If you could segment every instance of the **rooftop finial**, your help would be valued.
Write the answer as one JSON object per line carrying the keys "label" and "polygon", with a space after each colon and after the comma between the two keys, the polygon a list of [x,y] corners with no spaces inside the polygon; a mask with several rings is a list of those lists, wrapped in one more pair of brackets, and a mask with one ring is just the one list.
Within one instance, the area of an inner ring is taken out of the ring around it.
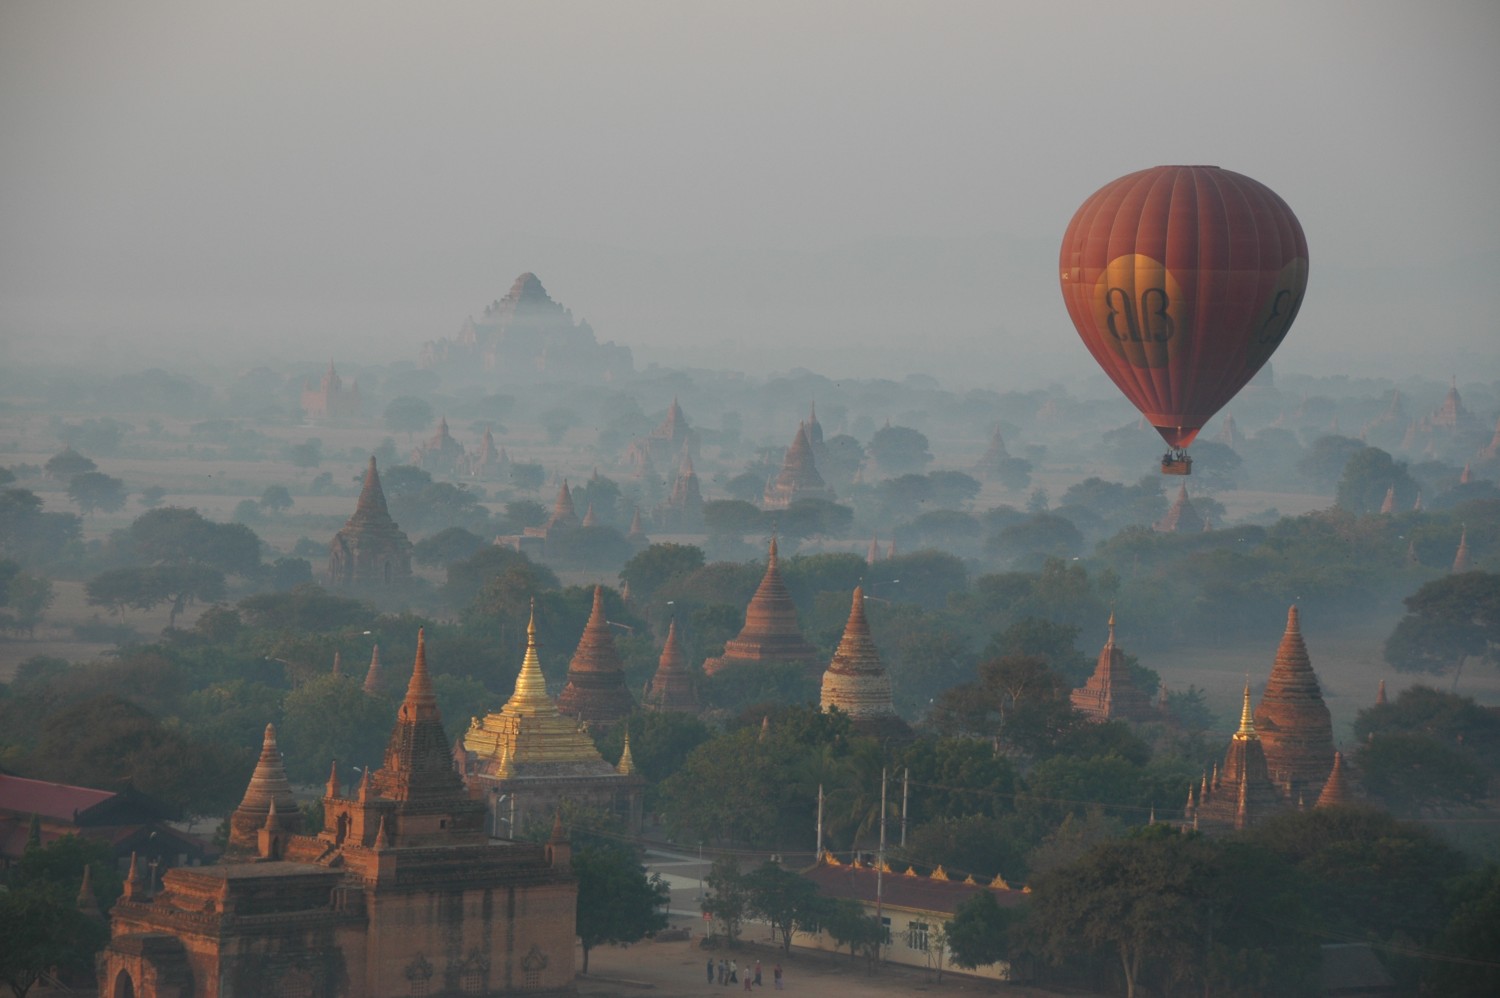
{"label": "rooftop finial", "polygon": [[[1256,734],[1251,706],[1251,691],[1249,678],[1247,674],[1244,687],[1242,715],[1236,738],[1247,738],[1256,737]],[[1295,615],[1295,606],[1291,611]]]}

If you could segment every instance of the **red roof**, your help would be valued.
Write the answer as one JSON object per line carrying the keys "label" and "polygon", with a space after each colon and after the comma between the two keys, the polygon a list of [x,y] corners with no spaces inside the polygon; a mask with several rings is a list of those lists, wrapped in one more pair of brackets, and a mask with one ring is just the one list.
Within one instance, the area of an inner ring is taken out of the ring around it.
{"label": "red roof", "polygon": [[[881,887],[882,902],[888,906],[951,914],[964,902],[979,892],[990,892],[1003,908],[1022,904],[1025,892],[990,887],[953,880],[941,880],[923,876],[906,876],[900,873],[885,873]],[[836,898],[851,898],[871,904],[875,903],[877,888],[876,871],[867,867],[820,865],[802,872],[802,876],[814,882],[823,895]]]}
{"label": "red roof", "polygon": [[116,792],[53,783],[0,774],[0,811],[27,817],[33,814],[59,821],[72,822],[78,814],[117,796]]}

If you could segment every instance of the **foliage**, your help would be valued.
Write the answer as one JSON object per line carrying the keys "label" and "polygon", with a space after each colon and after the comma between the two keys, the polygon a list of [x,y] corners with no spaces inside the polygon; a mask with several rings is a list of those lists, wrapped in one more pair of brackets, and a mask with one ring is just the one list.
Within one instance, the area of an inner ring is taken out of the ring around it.
{"label": "foliage", "polygon": [[1443,814],[1455,807],[1476,805],[1486,796],[1488,779],[1477,762],[1458,748],[1425,735],[1394,732],[1383,734],[1361,745],[1353,759],[1365,791],[1382,801],[1396,814],[1413,818],[1432,813]]}
{"label": "foliage", "polygon": [[74,502],[85,516],[97,511],[110,512],[118,511],[124,507],[127,495],[123,481],[100,472],[92,471],[73,476],[69,482],[67,493],[70,500]]}
{"label": "foliage", "polygon": [[28,846],[25,850],[16,869],[16,886],[49,885],[56,888],[61,896],[77,897],[87,868],[93,892],[101,909],[106,910],[122,893],[122,880],[110,845],[105,840],[65,833],[45,845]]}
{"label": "foliage", "polygon": [[55,594],[52,583],[49,579],[21,570],[17,563],[0,559],[0,629],[18,634],[24,632],[31,638],[46,611],[53,603]]}
{"label": "foliage", "polygon": [[1388,492],[1394,491],[1394,509],[1411,509],[1420,489],[1407,470],[1405,463],[1395,461],[1389,453],[1374,447],[1364,447],[1348,457],[1336,489],[1335,500],[1337,507],[1356,513],[1374,513],[1380,511]]}
{"label": "foliage", "polygon": [[1500,574],[1476,571],[1447,576],[1428,582],[1405,600],[1407,611],[1385,643],[1385,659],[1401,671],[1442,672],[1471,656],[1490,656],[1500,641]]}
{"label": "foliage", "polygon": [[858,900],[851,898],[837,898],[825,902],[821,915],[821,926],[839,946],[849,946],[851,958],[863,952],[873,959],[878,947],[889,942],[889,931],[878,918],[871,914],[866,914],[863,906]]}
{"label": "foliage", "polygon": [[703,567],[705,562],[702,550],[694,546],[671,543],[655,543],[631,558],[619,572],[621,581],[629,585],[633,599],[647,603],[661,587],[673,578],[687,575]]}
{"label": "foliage", "polygon": [[147,610],[163,603],[170,604],[169,627],[175,627],[177,615],[194,602],[214,602],[222,599],[226,593],[224,574],[211,566],[200,564],[170,564],[144,567],[130,567],[107,570],[89,581],[85,588],[89,604],[109,607],[122,616],[125,606]]}
{"label": "foliage", "polygon": [[71,480],[74,476],[96,471],[97,467],[95,462],[79,453],[70,447],[67,448],[50,458],[43,467],[47,477],[58,480]]}
{"label": "foliage", "polygon": [[744,876],[743,880],[748,896],[748,911],[754,917],[760,918],[771,926],[773,943],[777,933],[781,933],[783,953],[790,953],[792,931],[817,932],[823,908],[817,889],[813,882],[772,862],[767,862]]}
{"label": "foliage", "polygon": [[874,434],[866,450],[885,475],[897,475],[919,471],[933,460],[927,437],[915,429],[902,426],[885,426]]}
{"label": "foliage", "polygon": [[1451,914],[1436,944],[1436,949],[1450,959],[1430,962],[1424,975],[1424,985],[1433,994],[1485,996],[1500,993],[1500,965],[1496,964],[1495,955],[1500,952],[1500,867],[1493,863],[1454,882],[1451,891]]}
{"label": "foliage", "polygon": [[647,875],[635,856],[619,846],[592,845],[581,848],[572,856],[572,867],[578,882],[576,928],[582,947],[582,972],[587,975],[590,950],[600,944],[629,945],[667,927],[665,908],[670,899],[670,890],[660,874]]}
{"label": "foliage", "polygon": [[715,930],[721,930],[724,937],[732,944],[737,940],[745,919],[749,913],[750,898],[744,875],[741,871],[737,859],[731,855],[715,859],[704,882],[705,892],[702,909],[712,920]]}
{"label": "foliage", "polygon": [[220,524],[207,520],[195,509],[165,507],[150,510],[137,518],[129,529],[129,536],[140,558],[148,564],[180,564],[195,563],[209,566],[227,574],[250,575],[260,566],[260,539],[247,527],[236,523]]}
{"label": "foliage", "polygon": [[394,713],[393,705],[386,699],[365,694],[359,685],[348,678],[323,675],[307,681],[286,696],[277,738],[283,750],[289,777],[297,782],[315,783],[326,777],[330,762],[337,760],[346,765],[377,767],[381,764]]}
{"label": "foliage", "polygon": [[271,485],[266,488],[257,502],[260,507],[278,513],[290,508],[293,504],[293,500],[288,489],[283,485]]}
{"label": "foliage", "polygon": [[965,969],[973,969],[994,964],[1006,958],[1011,950],[1010,932],[1018,918],[1017,911],[1002,909],[991,891],[981,891],[960,904],[946,931],[947,946],[954,964]]}
{"label": "foliage", "polygon": [[38,885],[0,892],[0,938],[6,942],[0,949],[0,981],[4,981],[18,998],[24,998],[41,976],[57,967],[84,972],[92,967],[94,954],[108,940],[108,928],[80,912],[67,891]]}
{"label": "foliage", "polygon": [[286,593],[262,593],[240,600],[238,607],[245,623],[252,627],[265,630],[324,633],[347,628],[368,628],[375,618],[375,609],[362,601],[333,594],[313,583],[305,583]]}

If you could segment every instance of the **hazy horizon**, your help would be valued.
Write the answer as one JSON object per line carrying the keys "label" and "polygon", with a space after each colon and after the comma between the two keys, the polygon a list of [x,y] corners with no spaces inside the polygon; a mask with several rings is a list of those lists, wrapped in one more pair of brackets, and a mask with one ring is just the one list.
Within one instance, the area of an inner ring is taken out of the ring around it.
{"label": "hazy horizon", "polygon": [[1069,217],[1087,195],[1119,175],[1162,162],[1211,162],[1262,180],[1290,203],[1306,230],[1312,257],[1307,305],[1275,361],[1278,371],[1363,376],[1500,377],[1493,337],[1500,255],[1500,134],[1487,125],[1500,84],[1500,9],[1486,3],[1262,4],[1231,10],[1165,2],[1119,8],[980,4],[461,4],[430,8],[383,4],[268,4],[232,9],[155,2],[137,5],[10,4],[0,10],[0,128],[0,361],[65,360],[124,369],[179,359],[416,360],[422,341],[448,336],[529,270],[559,303],[647,363],[765,372],[803,367],[838,378],[930,373],[965,386],[1007,389],[1032,379],[1093,374],[1056,289],[1056,249]]}

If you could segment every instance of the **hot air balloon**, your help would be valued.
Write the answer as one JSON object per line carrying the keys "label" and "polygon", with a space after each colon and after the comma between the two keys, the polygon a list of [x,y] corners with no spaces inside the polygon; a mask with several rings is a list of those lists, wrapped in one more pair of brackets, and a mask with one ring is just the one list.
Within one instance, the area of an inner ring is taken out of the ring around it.
{"label": "hot air balloon", "polygon": [[1191,461],[1185,450],[1205,423],[1251,379],[1281,343],[1300,309],[1308,275],[1308,249],[1300,224],[1286,203],[1266,186],[1246,176],[1213,166],[1160,166],[1123,176],[1098,190],[1076,211],[1063,237],[1060,254],[1060,286],[1070,317],[1094,359],[1170,445],[1161,465],[1164,473],[1190,474]]}

